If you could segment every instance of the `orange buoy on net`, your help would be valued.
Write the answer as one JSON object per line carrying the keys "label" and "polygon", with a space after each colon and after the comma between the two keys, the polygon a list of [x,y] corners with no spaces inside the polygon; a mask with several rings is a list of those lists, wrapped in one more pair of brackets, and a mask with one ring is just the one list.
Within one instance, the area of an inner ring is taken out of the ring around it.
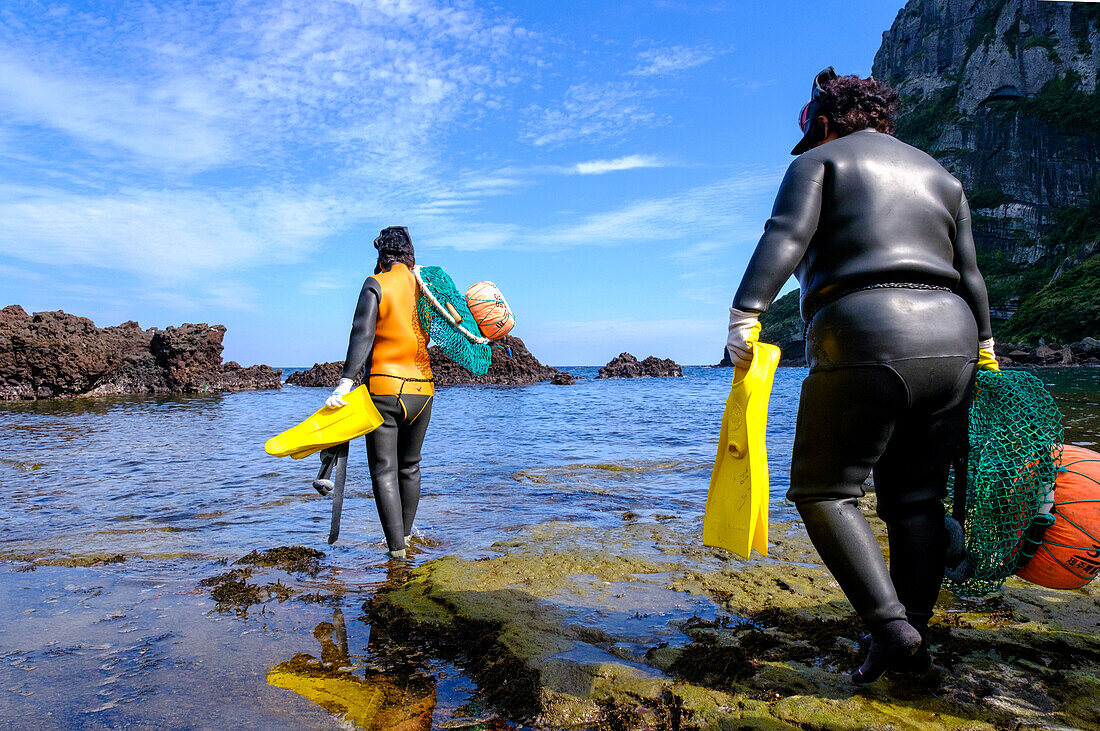
{"label": "orange buoy on net", "polygon": [[1016,571],[1016,575],[1035,584],[1056,589],[1072,589],[1084,586],[1100,573],[1100,454],[1081,447],[1064,444],[1052,495],[1053,504],[1050,514],[1053,521],[1043,532],[1034,556]]}
{"label": "orange buoy on net", "polygon": [[466,302],[483,336],[491,340],[497,340],[505,337],[515,324],[514,317],[501,292],[492,282],[482,281],[471,286],[465,293]]}

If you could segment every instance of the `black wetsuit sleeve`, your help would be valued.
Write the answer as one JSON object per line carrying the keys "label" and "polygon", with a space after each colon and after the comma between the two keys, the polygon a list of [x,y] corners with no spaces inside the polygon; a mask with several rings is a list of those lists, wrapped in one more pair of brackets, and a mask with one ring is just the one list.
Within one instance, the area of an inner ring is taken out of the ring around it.
{"label": "black wetsuit sleeve", "polygon": [[958,214],[955,219],[956,231],[954,246],[954,266],[961,276],[956,293],[966,301],[975,318],[980,340],[986,340],[992,338],[987,289],[983,278],[978,269],[969,206],[964,193],[962,197]]}
{"label": "black wetsuit sleeve", "polygon": [[788,169],[777,194],[769,220],[752,256],[733,301],[733,307],[745,311],[764,312],[801,261],[817,228],[821,210],[825,167],[820,161],[803,156],[795,160]]}
{"label": "black wetsuit sleeve", "polygon": [[342,374],[342,378],[355,380],[366,367],[373,347],[381,293],[381,287],[373,277],[368,277],[365,281],[359,296],[353,320],[348,349]]}

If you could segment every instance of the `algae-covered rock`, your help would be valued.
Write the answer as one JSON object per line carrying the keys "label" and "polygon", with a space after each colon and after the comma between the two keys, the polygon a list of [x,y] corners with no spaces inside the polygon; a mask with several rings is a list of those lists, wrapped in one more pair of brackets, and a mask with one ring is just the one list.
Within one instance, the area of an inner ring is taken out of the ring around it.
{"label": "algae-covered rock", "polygon": [[[431,645],[466,667],[493,701],[515,719],[548,728],[703,729],[750,728],[934,728],[989,729],[1019,726],[1095,727],[1097,713],[1093,701],[1100,664],[1100,634],[1096,631],[1100,591],[1094,587],[1072,592],[1054,592],[1011,581],[1001,593],[984,601],[959,600],[944,592],[932,633],[933,651],[944,670],[942,686],[934,693],[904,678],[890,678],[863,688],[850,683],[849,674],[860,661],[858,642],[864,630],[834,580],[820,564],[799,523],[773,523],[769,557],[743,560],[699,544],[698,527],[640,512],[632,520],[601,528],[558,522],[532,526],[494,545],[495,555],[471,560],[451,556],[428,562],[368,602],[374,627]],[[873,500],[862,504],[870,516]]]}

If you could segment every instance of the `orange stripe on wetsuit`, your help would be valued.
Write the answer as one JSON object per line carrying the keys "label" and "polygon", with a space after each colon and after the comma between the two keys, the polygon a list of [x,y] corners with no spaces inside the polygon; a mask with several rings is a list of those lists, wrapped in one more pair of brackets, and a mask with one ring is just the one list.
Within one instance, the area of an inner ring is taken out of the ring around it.
{"label": "orange stripe on wetsuit", "polygon": [[433,377],[427,351],[428,337],[421,326],[417,312],[419,288],[414,276],[405,264],[397,263],[389,271],[373,275],[381,290],[370,369],[369,390],[373,395],[432,395],[434,391]]}

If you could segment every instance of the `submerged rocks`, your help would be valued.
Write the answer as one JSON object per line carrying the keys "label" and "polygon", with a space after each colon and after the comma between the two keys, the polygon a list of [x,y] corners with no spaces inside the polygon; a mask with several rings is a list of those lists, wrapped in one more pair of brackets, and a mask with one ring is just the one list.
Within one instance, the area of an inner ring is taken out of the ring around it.
{"label": "submerged rocks", "polygon": [[658,377],[682,377],[682,370],[680,366],[670,359],[662,359],[650,356],[641,361],[631,354],[625,352],[614,358],[606,365],[599,370],[598,379],[613,378]]}
{"label": "submerged rocks", "polygon": [[0,309],[0,400],[9,400],[144,393],[187,393],[281,388],[281,372],[266,366],[243,367],[234,362],[221,364],[225,327],[191,323],[159,330],[154,327],[144,331],[134,320],[115,327],[97,328],[91,320],[59,311],[28,314],[17,304]]}
{"label": "submerged rocks", "polygon": [[446,357],[436,345],[428,349],[436,386],[447,386],[465,384],[504,385],[528,385],[552,379],[559,372],[556,368],[545,366],[531,354],[521,339],[509,335],[491,344],[492,362],[487,373],[482,376],[475,376]]}

